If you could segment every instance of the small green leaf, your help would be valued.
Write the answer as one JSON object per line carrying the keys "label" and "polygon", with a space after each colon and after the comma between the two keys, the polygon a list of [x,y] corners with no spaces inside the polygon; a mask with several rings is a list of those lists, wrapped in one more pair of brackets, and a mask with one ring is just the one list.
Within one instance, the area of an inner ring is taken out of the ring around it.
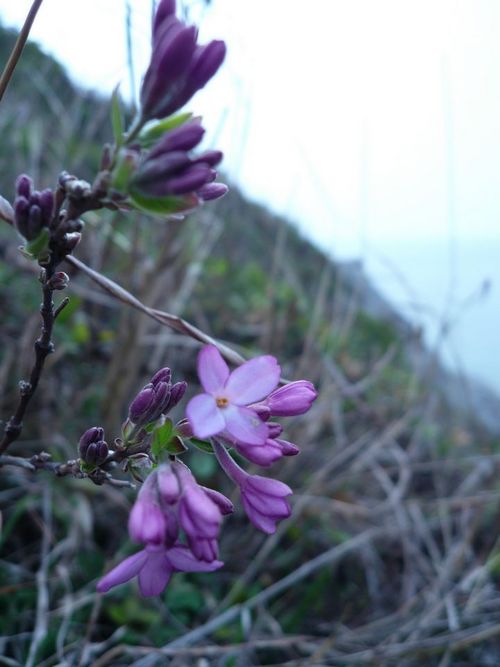
{"label": "small green leaf", "polygon": [[93,472],[96,468],[96,466],[85,462],[82,460],[80,460],[80,467],[81,471],[88,474],[89,473]]}
{"label": "small green leaf", "polygon": [[112,172],[112,179],[111,184],[114,189],[121,193],[125,193],[127,192],[130,179],[136,167],[136,160],[134,155],[129,151],[123,149],[118,152],[117,160]]}
{"label": "small green leaf", "polygon": [[162,452],[166,449],[174,433],[174,428],[171,420],[167,419],[164,424],[160,426],[154,431],[151,446],[151,451],[155,457],[159,457]]}
{"label": "small green leaf", "polygon": [[117,148],[120,148],[123,144],[123,134],[124,132],[122,115],[120,107],[120,103],[118,91],[118,85],[114,90],[112,95],[111,102],[111,117],[113,133],[115,141]]}
{"label": "small green leaf", "polygon": [[212,445],[209,441],[203,440],[196,438],[192,437],[191,439],[190,437],[190,442],[200,450],[206,453],[214,454],[214,451]]}
{"label": "small green leaf", "polygon": [[172,116],[149,124],[139,133],[139,141],[144,148],[148,148],[152,145],[167,132],[183,124],[192,117],[192,113],[187,112]]}
{"label": "small green leaf", "polygon": [[164,197],[150,197],[146,196],[134,189],[130,193],[131,200],[135,208],[150,214],[169,215],[195,206],[197,202],[185,196],[181,197],[170,196]]}
{"label": "small green leaf", "polygon": [[48,250],[49,235],[49,231],[45,226],[36,238],[28,243],[26,247],[27,252],[36,258],[37,258]]}

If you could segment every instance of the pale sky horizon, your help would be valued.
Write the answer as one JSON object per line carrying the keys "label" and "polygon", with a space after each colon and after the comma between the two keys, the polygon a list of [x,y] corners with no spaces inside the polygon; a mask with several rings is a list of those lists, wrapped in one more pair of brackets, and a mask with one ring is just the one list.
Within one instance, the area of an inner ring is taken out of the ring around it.
{"label": "pale sky horizon", "polygon": [[[488,278],[492,283],[482,321],[491,323],[470,337],[469,349],[478,335],[495,360],[500,308],[500,271],[494,250],[500,251],[500,39],[500,2],[481,0],[470,3],[451,0],[311,0],[306,7],[298,0],[214,0],[208,9],[195,13],[201,20],[201,39],[224,38],[229,48],[226,62],[216,79],[188,105],[203,116],[209,140],[225,151],[224,170],[250,197],[289,217],[308,237],[339,258],[362,258],[369,273],[389,298],[408,312],[410,296],[395,274],[401,272],[419,299],[439,314],[448,305],[452,281],[452,308],[456,308]],[[109,93],[120,81],[123,92],[128,91],[124,0],[86,0],[85,11],[78,10],[78,31],[74,29],[75,9],[68,0],[44,0],[31,34],[44,48],[65,63],[72,77],[83,86]],[[150,0],[130,0],[136,87],[149,57]],[[0,0],[0,21],[18,28],[32,2],[25,0]],[[473,362],[473,371],[490,380],[493,372],[500,389],[500,364]],[[474,327],[480,302],[470,319],[469,329]]]}

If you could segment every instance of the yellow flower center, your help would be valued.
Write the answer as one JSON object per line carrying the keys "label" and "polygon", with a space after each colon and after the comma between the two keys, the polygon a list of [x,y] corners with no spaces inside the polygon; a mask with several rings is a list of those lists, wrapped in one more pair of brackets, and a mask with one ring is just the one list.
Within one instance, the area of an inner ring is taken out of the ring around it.
{"label": "yellow flower center", "polygon": [[222,408],[223,408],[227,407],[229,403],[228,399],[223,397],[218,397],[220,398],[216,398],[216,403],[217,407]]}

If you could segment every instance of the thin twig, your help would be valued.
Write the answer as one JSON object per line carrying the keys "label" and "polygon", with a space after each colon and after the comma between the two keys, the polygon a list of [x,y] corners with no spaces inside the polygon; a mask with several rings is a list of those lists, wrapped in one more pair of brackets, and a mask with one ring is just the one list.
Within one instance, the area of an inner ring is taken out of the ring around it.
{"label": "thin twig", "polygon": [[34,0],[34,1],[29,11],[23,26],[19,34],[13,49],[2,73],[0,77],[0,102],[11,80],[11,79],[22,53],[37,13],[43,1],[44,0]]}

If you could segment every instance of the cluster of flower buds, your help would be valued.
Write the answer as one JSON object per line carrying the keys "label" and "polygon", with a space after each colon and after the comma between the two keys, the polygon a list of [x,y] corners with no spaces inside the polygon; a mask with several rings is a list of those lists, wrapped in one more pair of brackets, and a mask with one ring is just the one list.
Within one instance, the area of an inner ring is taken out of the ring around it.
{"label": "cluster of flower buds", "polygon": [[178,204],[179,209],[193,208],[202,201],[212,200],[223,196],[227,191],[225,184],[213,183],[217,175],[215,168],[222,159],[222,152],[215,150],[206,151],[196,156],[190,156],[189,152],[200,144],[204,131],[199,119],[194,119],[167,132],[157,144],[143,158],[130,181],[130,190],[132,195],[137,194],[147,197],[180,197]]}
{"label": "cluster of flower buds", "polygon": [[54,196],[52,190],[46,189],[41,192],[33,190],[33,180],[26,175],[22,174],[16,179],[16,196],[14,204],[15,220],[15,225],[19,233],[28,241],[33,241],[38,238],[44,228],[48,228],[52,219],[54,207]]}
{"label": "cluster of flower buds", "polygon": [[[215,346],[209,345],[202,349],[198,358],[198,374],[205,393],[191,399],[186,408],[187,419],[171,425],[172,438],[182,434],[183,441],[193,437],[193,443],[200,447],[207,437],[213,442],[208,443],[226,474],[239,488],[244,509],[252,524],[258,529],[268,534],[274,533],[278,522],[291,514],[288,498],[292,493],[291,488],[279,480],[247,473],[234,461],[228,450],[233,447],[251,462],[267,467],[281,457],[296,455],[300,451],[294,444],[279,438],[283,427],[269,418],[305,414],[317,396],[314,386],[308,381],[292,382],[278,389],[281,369],[273,356],[261,356],[248,361],[232,372]],[[218,537],[223,516],[233,511],[232,503],[219,492],[199,485],[188,467],[169,451],[169,462],[159,464],[147,477],[130,514],[128,527],[131,539],[144,545],[144,550],[125,560],[99,581],[98,590],[102,592],[137,576],[142,595],[157,595],[164,590],[173,572],[211,571],[223,566],[218,559]],[[186,388],[185,383],[171,384],[171,373],[167,367],[157,373],[132,402],[126,429],[146,440],[152,430],[143,428],[159,417],[183,396]],[[94,441],[103,435],[95,432],[90,441]]]}
{"label": "cluster of flower buds", "polygon": [[85,465],[92,466],[99,466],[103,464],[107,457],[109,452],[109,448],[104,438],[104,430],[100,427],[92,427],[86,431],[81,437],[78,446],[80,458]]}
{"label": "cluster of flower buds", "polygon": [[133,423],[136,427],[142,427],[157,420],[163,415],[165,415],[178,404],[184,395],[187,386],[186,382],[182,381],[172,384],[171,379],[171,372],[170,368],[166,367],[158,371],[143,388],[133,400],[129,408],[129,421]]}
{"label": "cluster of flower buds", "polygon": [[[130,514],[128,527],[131,540],[145,545],[144,550],[122,562],[99,581],[97,587],[98,591],[105,592],[115,586],[138,576],[140,592],[145,596],[158,595],[164,590],[173,571],[196,572],[214,571],[224,564],[217,559],[218,551],[217,539],[223,515],[233,511],[233,506],[227,498],[218,492],[198,485],[189,468],[179,461],[161,465],[151,473],[143,485]],[[179,540],[181,530],[185,534],[188,546],[182,544]]]}
{"label": "cluster of flower buds", "polygon": [[203,46],[197,44],[197,31],[195,27],[188,27],[175,17],[176,5],[175,0],[160,0],[153,22],[152,35],[152,51],[151,60],[142,84],[140,96],[143,119],[162,119],[174,113],[187,103],[215,74],[224,59],[226,50],[224,42],[215,40]]}

